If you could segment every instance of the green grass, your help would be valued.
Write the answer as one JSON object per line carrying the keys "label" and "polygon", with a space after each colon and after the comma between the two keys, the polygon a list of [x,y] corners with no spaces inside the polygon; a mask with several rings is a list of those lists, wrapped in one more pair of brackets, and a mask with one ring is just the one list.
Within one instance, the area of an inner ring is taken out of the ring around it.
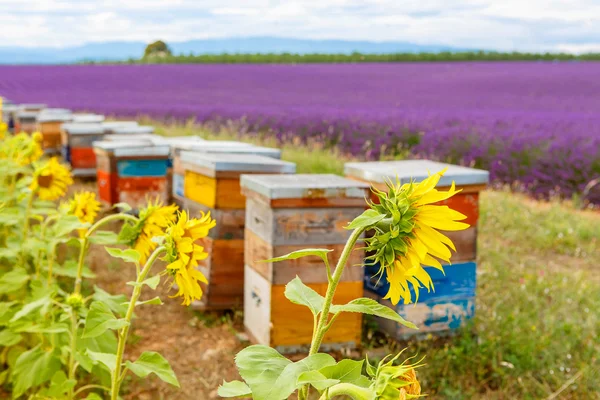
{"label": "green grass", "polygon": [[[577,210],[567,203],[533,201],[521,195],[498,191],[487,191],[482,194],[480,203],[481,215],[479,226],[477,306],[476,315],[471,324],[449,339],[428,339],[400,344],[377,336],[366,345],[386,345],[391,352],[409,346],[408,352],[426,356],[426,365],[419,374],[425,391],[433,398],[469,399],[600,399],[600,214]],[[283,158],[298,163],[299,172],[328,172],[341,174],[347,158],[314,144],[307,146],[293,144],[283,146]],[[170,135],[198,134],[211,139],[238,139],[237,135],[225,130],[215,135],[190,123],[184,127],[159,126],[158,132]],[[276,145],[268,139],[256,137],[242,139],[263,145]]]}

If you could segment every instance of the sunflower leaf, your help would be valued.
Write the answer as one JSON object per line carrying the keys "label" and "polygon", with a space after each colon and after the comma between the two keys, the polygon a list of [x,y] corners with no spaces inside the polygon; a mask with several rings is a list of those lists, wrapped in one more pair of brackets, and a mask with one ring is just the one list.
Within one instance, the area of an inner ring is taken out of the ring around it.
{"label": "sunflower leaf", "polygon": [[318,315],[322,309],[325,301],[324,297],[319,294],[311,288],[305,285],[297,275],[296,277],[286,285],[284,294],[292,303],[307,306],[314,315]]}
{"label": "sunflower leaf", "polygon": [[252,391],[244,382],[238,381],[233,381],[229,382],[223,381],[222,385],[219,386],[217,394],[221,397],[226,398],[244,397],[248,397],[252,395]]}
{"label": "sunflower leaf", "polygon": [[24,268],[20,267],[14,267],[14,268],[0,277],[0,294],[8,293],[13,292],[18,290],[25,285],[30,278],[30,276]]}
{"label": "sunflower leaf", "polygon": [[138,287],[145,285],[146,285],[152,289],[155,290],[160,282],[160,275],[156,275],[152,277],[145,280],[141,282],[135,282],[131,281],[126,283],[126,284],[131,286]]}
{"label": "sunflower leaf", "polygon": [[387,306],[383,305],[372,299],[366,298],[358,298],[344,305],[332,305],[331,310],[332,313],[345,312],[352,312],[372,315],[394,321],[413,329],[419,329],[413,323],[408,321],[403,318],[395,311]]}
{"label": "sunflower leaf", "polygon": [[119,258],[127,262],[135,263],[138,264],[141,258],[141,254],[137,251],[133,249],[128,249],[124,250],[117,248],[113,248],[105,247],[106,250],[112,257]]}
{"label": "sunflower leaf", "polygon": [[86,353],[89,358],[91,359],[94,364],[100,364],[105,366],[109,371],[114,372],[116,365],[116,354],[95,352],[88,349]]}
{"label": "sunflower leaf", "polygon": [[144,378],[153,373],[165,382],[177,387],[181,387],[173,370],[167,360],[161,355],[159,353],[146,351],[142,353],[140,357],[134,362],[126,361],[126,367],[139,377]]}
{"label": "sunflower leaf", "polygon": [[122,242],[119,238],[119,236],[113,232],[109,231],[97,231],[87,239],[92,243],[100,245],[112,245],[117,244]]}
{"label": "sunflower leaf", "polygon": [[319,257],[326,263],[328,262],[327,258],[327,254],[334,250],[326,249],[318,249],[304,249],[292,252],[285,255],[265,260],[259,261],[260,262],[276,262],[288,260],[292,260],[308,256],[315,256]]}
{"label": "sunflower leaf", "polygon": [[385,218],[386,216],[373,209],[368,209],[361,214],[352,221],[345,229],[351,230],[361,228],[367,228],[374,225],[378,222]]}
{"label": "sunflower leaf", "polygon": [[124,319],[117,319],[112,312],[106,303],[99,301],[94,301],[91,305],[90,309],[86,317],[84,330],[82,338],[92,338],[101,335],[108,330],[118,330],[130,324]]}
{"label": "sunflower leaf", "polygon": [[124,202],[121,202],[119,203],[114,204],[112,208],[119,209],[121,213],[122,212],[124,213],[132,210],[132,208],[129,204]]}
{"label": "sunflower leaf", "polygon": [[330,379],[325,376],[318,371],[306,371],[299,375],[297,382],[297,385],[304,385],[309,384],[311,385],[320,392],[336,384],[340,383],[340,381],[336,379]]}

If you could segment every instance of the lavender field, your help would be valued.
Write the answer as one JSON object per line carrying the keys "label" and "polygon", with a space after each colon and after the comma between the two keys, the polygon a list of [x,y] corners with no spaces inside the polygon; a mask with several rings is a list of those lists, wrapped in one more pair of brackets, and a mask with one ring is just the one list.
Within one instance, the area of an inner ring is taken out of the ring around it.
{"label": "lavender field", "polygon": [[16,102],[44,102],[51,106],[93,111],[118,116],[148,115],[157,118],[196,118],[200,121],[236,121],[246,134],[267,131],[284,141],[294,137],[322,139],[327,145],[337,146],[341,151],[373,159],[382,155],[408,152],[414,157],[426,157],[490,169],[494,182],[517,184],[537,195],[560,194],[566,196],[581,192],[589,182],[600,176],[600,64],[596,63],[462,63],[271,65],[140,65],[102,66],[0,66],[0,94]]}

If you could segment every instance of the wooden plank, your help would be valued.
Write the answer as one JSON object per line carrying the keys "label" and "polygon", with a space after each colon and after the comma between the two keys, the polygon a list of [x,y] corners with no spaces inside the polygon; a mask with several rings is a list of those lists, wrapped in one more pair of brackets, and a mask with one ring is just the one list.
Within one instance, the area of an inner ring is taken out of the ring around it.
{"label": "wooden plank", "polygon": [[288,199],[270,199],[260,194],[242,187],[242,193],[246,198],[250,198],[268,205],[272,208],[307,208],[314,207],[318,208],[337,207],[366,207],[365,199],[359,198],[310,198]]}
{"label": "wooden plank", "polygon": [[97,172],[97,181],[99,196],[100,200],[110,205],[118,203],[118,199],[117,184],[116,185],[117,178],[116,174],[112,174],[106,171],[98,169]]}
{"label": "wooden plank", "polygon": [[452,251],[452,256],[450,260],[452,263],[470,261],[476,260],[477,256],[477,228],[475,226],[462,231],[440,231],[453,241],[456,248],[456,252]]}
{"label": "wooden plank", "polygon": [[452,334],[455,330],[467,323],[475,315],[475,297],[462,296],[452,297],[448,297],[441,299],[432,299],[425,301],[420,301],[416,304],[393,306],[388,300],[384,300],[379,296],[370,292],[366,292],[364,296],[373,298],[382,304],[387,306],[395,310],[407,320],[414,323],[419,329],[415,330],[406,327],[392,321],[376,317],[379,329],[397,340],[405,340],[414,337],[423,338],[430,334],[434,334],[437,336],[444,336]]}
{"label": "wooden plank", "polygon": [[244,266],[243,262],[244,254],[244,241],[240,239],[236,240],[225,240],[205,238],[203,241],[205,251],[209,253],[209,257],[204,262],[207,273],[206,276],[209,282],[206,289],[207,295],[202,308],[207,309],[223,309],[239,307],[243,303],[244,283]]}
{"label": "wooden plank", "polygon": [[242,195],[240,187],[240,182],[238,178],[234,179],[217,179],[217,189],[216,208],[229,209],[245,209],[246,203],[246,198]]}
{"label": "wooden plank", "polygon": [[44,135],[49,134],[57,134],[60,136],[61,131],[61,127],[64,122],[62,121],[49,121],[47,122],[40,122],[39,121],[37,130]]}
{"label": "wooden plank", "polygon": [[118,201],[127,203],[128,204],[135,209],[143,207],[147,204],[147,199],[158,200],[164,203],[168,201],[169,196],[166,189],[166,177],[146,177],[128,178],[118,177],[117,182]]}
{"label": "wooden plank", "polygon": [[71,164],[73,168],[96,168],[96,155],[94,152],[93,148],[70,148],[70,154]]}
{"label": "wooden plank", "polygon": [[[271,320],[272,328],[270,338],[270,345],[274,347],[281,347],[285,348],[291,346],[295,348],[306,346],[311,342],[313,326],[313,317],[308,308],[291,303],[284,295],[285,285],[272,285],[271,290]],[[342,313],[335,322],[324,338],[323,343],[344,343],[350,347],[358,345],[361,339],[362,325],[362,315],[358,313]],[[337,288],[333,304],[344,304],[363,295],[362,282],[341,282]],[[326,293],[327,284],[307,284],[313,289],[322,295]]]}
{"label": "wooden plank", "polygon": [[272,209],[263,203],[248,199],[246,226],[266,242],[275,245],[301,245],[310,246],[324,243],[331,244],[344,244],[351,235],[351,231],[344,228],[351,221],[363,212],[364,208],[309,208],[287,209]]}
{"label": "wooden plank", "polygon": [[[294,260],[288,260],[275,263],[266,263],[260,261],[280,256],[306,248],[302,245],[288,246],[273,246],[267,243],[251,231],[246,229],[245,238],[245,264],[252,268],[273,284],[286,284],[298,275],[304,283],[327,283],[326,269],[321,258],[316,256],[309,256]],[[364,252],[360,250],[355,250],[351,254],[340,280],[345,282],[352,281],[357,282],[363,280],[364,273],[362,265],[364,261]],[[332,272],[343,250],[344,244],[320,244],[317,248],[324,248],[333,250],[329,255],[329,261],[332,268]]]}
{"label": "wooden plank", "polygon": [[167,173],[167,160],[163,159],[144,159],[140,160],[136,159],[131,159],[127,160],[118,160],[117,165],[118,175],[121,177],[165,177]]}
{"label": "wooden plank", "polygon": [[[477,267],[475,262],[465,262],[444,266],[444,273],[434,268],[425,268],[431,277],[434,287],[434,291],[429,292],[423,288],[419,292],[419,302],[446,298],[465,297],[469,298],[475,296],[476,286],[476,273]],[[389,290],[389,285],[385,273],[383,277],[376,276],[379,266],[369,266],[364,268],[365,282],[365,290],[373,292],[382,297],[386,296]],[[413,298],[416,298],[414,291],[413,292]]]}
{"label": "wooden plank", "polygon": [[61,140],[60,133],[48,132],[42,134],[43,136],[42,145],[43,149],[60,149],[61,145]]}
{"label": "wooden plank", "polygon": [[198,203],[214,208],[216,204],[217,186],[217,180],[186,169],[184,179],[184,196]]}
{"label": "wooden plank", "polygon": [[268,346],[271,344],[271,285],[267,280],[251,268],[246,265],[244,276],[244,324],[245,328],[256,341],[258,343]]}

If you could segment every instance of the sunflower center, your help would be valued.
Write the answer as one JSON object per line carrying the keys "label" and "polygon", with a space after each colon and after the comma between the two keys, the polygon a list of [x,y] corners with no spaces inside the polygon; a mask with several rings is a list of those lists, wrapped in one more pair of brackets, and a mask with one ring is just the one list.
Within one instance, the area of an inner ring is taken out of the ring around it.
{"label": "sunflower center", "polygon": [[38,185],[43,188],[49,188],[52,184],[53,180],[53,176],[51,175],[39,175],[37,179]]}

